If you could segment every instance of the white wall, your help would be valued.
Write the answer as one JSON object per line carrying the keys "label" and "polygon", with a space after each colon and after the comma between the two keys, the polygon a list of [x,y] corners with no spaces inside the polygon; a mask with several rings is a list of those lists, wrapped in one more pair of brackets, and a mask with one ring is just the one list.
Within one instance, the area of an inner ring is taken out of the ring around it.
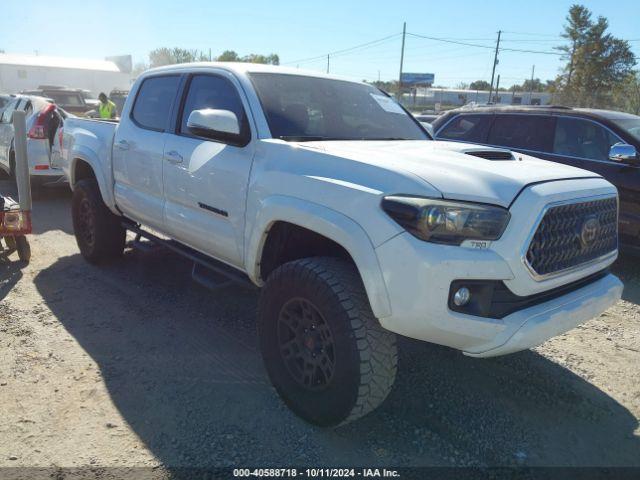
{"label": "white wall", "polygon": [[127,73],[78,69],[0,64],[0,93],[17,93],[23,90],[34,89],[41,85],[60,85],[72,88],[88,89],[96,95],[101,92],[109,93],[113,88],[129,90],[131,83],[131,75]]}

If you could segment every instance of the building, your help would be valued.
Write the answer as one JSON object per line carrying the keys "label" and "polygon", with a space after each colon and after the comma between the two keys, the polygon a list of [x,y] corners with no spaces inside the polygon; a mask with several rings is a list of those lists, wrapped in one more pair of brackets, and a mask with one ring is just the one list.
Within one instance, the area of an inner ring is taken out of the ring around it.
{"label": "building", "polygon": [[[403,97],[403,102],[406,106],[427,107],[436,108],[438,105],[442,107],[449,106],[462,106],[471,103],[484,104],[489,103],[489,91],[477,90],[449,89],[439,88],[417,88],[415,94],[405,94]],[[552,94],[547,92],[530,92],[494,91],[492,94],[492,103],[506,105],[546,105],[552,103]]]}
{"label": "building", "polygon": [[20,91],[37,89],[40,85],[52,85],[89,90],[95,95],[102,91],[108,93],[114,89],[129,90],[132,79],[131,56],[111,57],[107,60],[93,60],[46,56],[15,54],[0,54],[0,93],[19,93]]}

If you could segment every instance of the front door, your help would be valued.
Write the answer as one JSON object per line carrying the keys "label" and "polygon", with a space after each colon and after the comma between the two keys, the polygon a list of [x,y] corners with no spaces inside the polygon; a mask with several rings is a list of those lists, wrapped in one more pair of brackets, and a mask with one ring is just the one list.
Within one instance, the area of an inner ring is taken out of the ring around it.
{"label": "front door", "polygon": [[[239,90],[237,80],[227,72],[221,71],[215,74],[194,74],[188,79],[182,108],[178,115],[174,134],[167,137],[164,149],[164,176],[165,222],[169,234],[174,238],[202,252],[235,266],[242,267],[246,195],[254,148],[250,133],[248,107]],[[237,117],[246,141],[244,145],[231,144],[221,139],[204,138],[196,135],[187,128],[187,120],[192,111],[206,108],[232,111]]]}
{"label": "front door", "polygon": [[177,96],[180,79],[178,75],[149,76],[142,83],[137,92],[130,118],[122,119],[114,137],[113,151],[114,191],[117,204],[124,214],[131,219],[164,232],[163,211],[163,179],[164,147],[170,122],[171,109]]}

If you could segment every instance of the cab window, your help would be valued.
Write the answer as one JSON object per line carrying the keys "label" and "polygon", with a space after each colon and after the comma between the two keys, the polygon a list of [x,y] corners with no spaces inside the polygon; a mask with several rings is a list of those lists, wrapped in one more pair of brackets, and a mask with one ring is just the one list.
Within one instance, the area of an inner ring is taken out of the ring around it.
{"label": "cab window", "polygon": [[194,75],[191,79],[189,86],[182,113],[179,129],[179,133],[186,135],[192,135],[187,126],[189,116],[194,110],[207,109],[212,109],[225,110],[233,112],[238,120],[242,136],[247,137],[249,133],[249,128],[242,102],[236,89],[230,81],[220,76],[214,75]]}
{"label": "cab window", "polygon": [[437,135],[440,138],[446,139],[480,143],[486,143],[486,138],[493,116],[484,114],[486,115],[459,115],[447,124]]}
{"label": "cab window", "polygon": [[594,160],[608,160],[610,147],[621,140],[601,125],[592,121],[577,118],[563,117],[557,119],[553,149],[553,154],[576,157]]}
{"label": "cab window", "polygon": [[179,77],[175,75],[171,76],[165,76],[151,77],[144,80],[137,94],[134,106],[132,110],[131,117],[140,127],[157,131],[164,131],[168,121],[172,104],[177,93],[179,82]]}

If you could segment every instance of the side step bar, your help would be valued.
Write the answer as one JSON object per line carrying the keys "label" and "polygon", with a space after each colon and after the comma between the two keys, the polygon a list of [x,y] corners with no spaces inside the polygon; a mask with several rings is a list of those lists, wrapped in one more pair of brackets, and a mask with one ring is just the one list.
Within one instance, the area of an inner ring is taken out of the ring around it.
{"label": "side step bar", "polygon": [[[207,256],[187,246],[173,240],[166,240],[144,230],[138,225],[126,221],[122,223],[123,227],[136,234],[135,240],[128,245],[146,252],[152,251],[159,246],[164,247],[185,257],[193,262],[192,277],[196,282],[209,289],[214,290],[220,289],[235,284],[256,287],[245,274],[228,265]],[[151,245],[140,240],[144,238],[151,242]]]}

